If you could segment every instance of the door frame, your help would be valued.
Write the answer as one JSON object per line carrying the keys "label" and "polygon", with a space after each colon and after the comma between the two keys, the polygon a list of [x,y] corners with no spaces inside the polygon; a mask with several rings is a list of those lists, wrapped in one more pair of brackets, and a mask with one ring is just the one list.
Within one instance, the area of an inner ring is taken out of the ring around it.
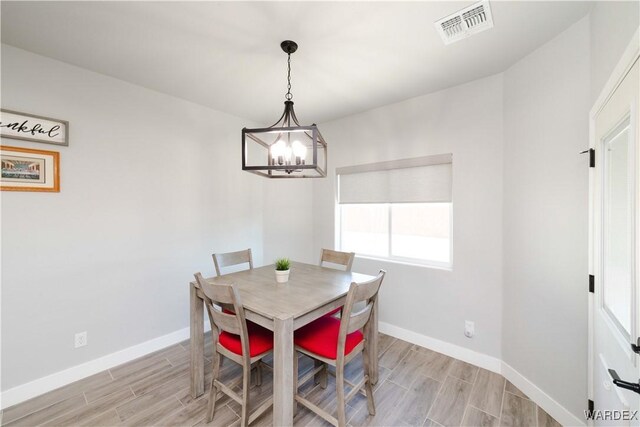
{"label": "door frame", "polygon": [[[589,113],[589,148],[597,153],[598,143],[595,130],[595,123],[597,116],[617,89],[640,56],[640,28],[635,31],[631,40],[613,71],[609,77],[600,94]],[[595,365],[594,338],[594,324],[595,304],[599,301],[595,297],[595,293],[588,292],[588,399],[593,400],[595,391],[594,386],[594,369]],[[601,178],[596,173],[596,168],[589,168],[589,235],[588,242],[589,274],[593,275],[595,270],[594,249],[594,244],[599,243],[595,241],[595,227],[594,210],[599,207],[595,207],[595,180]],[[594,290],[597,292],[600,285],[598,278],[596,277]],[[636,219],[636,230],[640,231],[640,220]],[[601,161],[602,157],[595,155],[596,162]],[[593,420],[587,420],[588,425],[593,425]],[[636,152],[636,160],[639,154]],[[638,188],[636,188],[636,194],[638,194]]]}

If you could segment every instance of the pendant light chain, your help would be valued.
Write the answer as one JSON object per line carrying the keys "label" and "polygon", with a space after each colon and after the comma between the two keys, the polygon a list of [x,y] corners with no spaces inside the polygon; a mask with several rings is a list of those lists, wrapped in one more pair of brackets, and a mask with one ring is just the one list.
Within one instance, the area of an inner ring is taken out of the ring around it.
{"label": "pendant light chain", "polygon": [[291,100],[293,96],[291,92],[291,55],[292,54],[288,53],[288,67],[287,80],[288,82],[287,87],[288,91],[285,95],[286,100]]}

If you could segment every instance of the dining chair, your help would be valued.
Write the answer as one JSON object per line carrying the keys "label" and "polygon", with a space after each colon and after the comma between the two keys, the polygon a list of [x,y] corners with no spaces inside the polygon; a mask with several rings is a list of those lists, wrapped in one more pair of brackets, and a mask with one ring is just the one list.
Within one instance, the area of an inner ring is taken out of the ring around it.
{"label": "dining chair", "polygon": [[[342,252],[323,248],[319,265],[322,266],[326,262],[332,264],[341,265],[345,266],[345,271],[351,271],[352,266],[355,256],[355,252]],[[336,314],[342,310],[342,307],[339,307],[326,314],[326,316],[332,316]]]}
{"label": "dining chair", "polygon": [[[341,265],[345,267],[345,271],[351,271],[352,266],[355,256],[355,252],[343,252],[322,248],[320,261],[319,265],[322,267],[325,263],[336,265]],[[321,383],[324,389],[327,383],[326,364],[325,364],[315,359],[314,364],[315,367],[322,366],[326,367],[314,378],[315,384]],[[327,316],[333,316],[342,311],[343,307],[338,307],[324,315]]]}
{"label": "dining chair", "polygon": [[[204,301],[208,314],[211,326],[214,351],[212,365],[213,372],[209,397],[207,419],[210,423],[214,417],[217,397],[219,392],[226,394],[241,405],[241,426],[247,426],[270,408],[273,402],[273,397],[264,400],[254,411],[250,412],[249,392],[252,367],[261,364],[263,358],[271,353],[273,349],[273,337],[272,332],[256,324],[246,321],[244,309],[241,303],[239,294],[235,285],[227,284],[211,284],[204,279],[201,273],[195,273],[195,278],[204,295]],[[242,366],[242,377],[228,384],[223,383],[218,379],[223,356]],[[242,395],[237,394],[233,389],[242,382]],[[233,307],[233,311],[223,310],[222,305],[227,305]],[[258,386],[261,381],[258,374],[257,380]]]}
{"label": "dining chair", "polygon": [[[313,378],[320,370],[326,369],[326,365],[314,367],[298,381],[298,361],[297,352],[294,358],[294,412],[298,402],[332,424],[341,427],[346,426],[346,405],[357,393],[362,392],[366,395],[369,414],[375,416],[375,406],[371,381],[371,359],[378,356],[371,353],[371,347],[367,340],[370,332],[372,312],[377,299],[379,289],[386,273],[381,269],[376,278],[369,281],[358,283],[352,281],[347,295],[342,318],[323,316],[294,332],[295,351],[301,353],[321,362],[335,367],[338,408],[337,409],[337,418],[305,398],[298,393],[298,384],[302,385]],[[364,376],[358,384],[354,384],[344,378],[345,365],[361,352],[363,354]],[[364,308],[354,312],[354,305],[359,302],[365,302]],[[345,384],[352,388],[345,397]]]}
{"label": "dining chair", "polygon": [[[216,254],[215,252],[212,256],[217,276],[221,275],[221,269],[226,267],[248,263],[250,270],[253,269],[252,252],[250,247],[248,249],[240,251]],[[256,384],[260,386],[262,379],[262,364],[258,364],[255,369],[256,371]],[[223,304],[222,307],[224,312],[233,313],[234,310],[232,306],[228,304]],[[250,329],[253,326],[253,322],[248,321]]]}
{"label": "dining chair", "polygon": [[354,252],[342,252],[323,248],[321,253],[320,266],[322,266],[325,262],[333,264],[341,265],[345,266],[345,271],[351,271],[352,265],[354,260],[355,254]]}
{"label": "dining chair", "polygon": [[214,263],[217,276],[221,276],[221,268],[240,264],[249,263],[249,269],[253,269],[252,255],[251,248],[245,250],[233,252],[216,254],[217,253],[212,254],[213,261]]}

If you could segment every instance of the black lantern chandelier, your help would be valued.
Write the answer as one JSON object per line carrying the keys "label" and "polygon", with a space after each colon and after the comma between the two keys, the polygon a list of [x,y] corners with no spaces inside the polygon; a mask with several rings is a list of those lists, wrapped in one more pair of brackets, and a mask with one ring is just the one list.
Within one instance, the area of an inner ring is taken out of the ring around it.
{"label": "black lantern chandelier", "polygon": [[327,145],[315,124],[308,126],[300,125],[294,111],[291,89],[291,55],[299,48],[295,42],[287,40],[281,43],[281,48],[288,55],[287,92],[285,96],[285,105],[283,114],[277,122],[268,128],[242,129],[242,169],[269,178],[313,178],[326,176],[327,162]]}

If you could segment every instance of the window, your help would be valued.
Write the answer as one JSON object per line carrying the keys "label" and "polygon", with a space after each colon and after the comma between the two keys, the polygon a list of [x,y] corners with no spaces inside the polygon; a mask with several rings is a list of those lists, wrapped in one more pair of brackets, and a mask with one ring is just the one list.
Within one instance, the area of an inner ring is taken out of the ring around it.
{"label": "window", "polygon": [[338,246],[345,251],[352,251],[359,255],[444,267],[452,266],[451,235],[452,223],[451,182],[452,168],[450,154],[343,168],[338,168]]}

